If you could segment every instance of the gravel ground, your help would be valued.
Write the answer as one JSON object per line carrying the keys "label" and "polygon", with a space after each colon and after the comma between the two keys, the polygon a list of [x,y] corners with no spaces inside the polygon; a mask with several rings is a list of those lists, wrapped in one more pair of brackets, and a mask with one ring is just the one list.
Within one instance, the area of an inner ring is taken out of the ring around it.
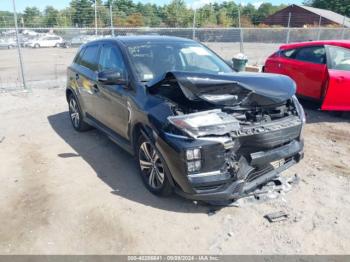
{"label": "gravel ground", "polygon": [[[316,110],[313,105],[307,105],[308,123],[305,129],[305,159],[298,165],[285,172],[286,176],[298,175],[301,181],[289,192],[267,201],[243,201],[240,206],[215,209],[174,196],[167,198],[157,198],[145,189],[137,172],[133,158],[95,129],[86,133],[76,133],[69,122],[63,88],[37,88],[31,93],[4,93],[0,95],[0,182],[3,186],[0,192],[0,254],[7,254],[217,254],[347,254],[350,250],[350,166],[350,125],[349,116],[338,118]],[[284,211],[289,214],[288,220],[270,224],[263,216],[275,211]]]}

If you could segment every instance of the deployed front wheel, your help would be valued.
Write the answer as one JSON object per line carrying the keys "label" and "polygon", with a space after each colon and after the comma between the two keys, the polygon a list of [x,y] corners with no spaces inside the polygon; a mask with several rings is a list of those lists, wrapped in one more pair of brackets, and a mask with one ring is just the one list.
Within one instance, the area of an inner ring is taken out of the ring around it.
{"label": "deployed front wheel", "polygon": [[138,142],[137,151],[137,158],[139,166],[142,179],[145,185],[149,191],[156,195],[163,196],[169,196],[172,192],[172,188],[166,175],[166,169],[164,164],[159,154],[152,144],[146,139],[141,135]]}

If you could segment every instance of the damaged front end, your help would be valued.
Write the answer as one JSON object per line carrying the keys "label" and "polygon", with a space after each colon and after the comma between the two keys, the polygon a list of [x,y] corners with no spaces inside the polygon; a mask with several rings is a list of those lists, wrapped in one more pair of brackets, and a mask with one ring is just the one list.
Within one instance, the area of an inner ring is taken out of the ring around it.
{"label": "damaged front end", "polygon": [[304,111],[295,96],[295,83],[289,78],[284,76],[267,74],[250,74],[246,73],[218,75],[200,74],[181,72],[169,72],[163,77],[148,84],[149,93],[165,98],[172,108],[173,115],[168,117],[165,126],[164,142],[159,142],[160,150],[172,156],[166,159],[170,170],[179,189],[179,193],[188,198],[209,201],[216,201],[237,199],[249,195],[260,187],[273,180],[282,172],[301,160],[303,156],[303,140],[301,134],[305,119]]}

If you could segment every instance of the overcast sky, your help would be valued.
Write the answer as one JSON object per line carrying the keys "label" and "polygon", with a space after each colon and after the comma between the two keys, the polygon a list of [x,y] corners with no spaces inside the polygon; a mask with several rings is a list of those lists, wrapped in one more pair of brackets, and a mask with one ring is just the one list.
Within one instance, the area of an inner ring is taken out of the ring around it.
{"label": "overcast sky", "polygon": [[[29,0],[31,1],[25,0],[16,0],[16,6],[18,11],[23,11],[25,7],[30,6],[35,6],[42,10],[48,5],[54,6],[55,8],[60,9],[68,6],[71,0]],[[291,1],[287,0],[272,0],[268,1],[256,0],[241,0],[243,4],[251,3],[257,6],[264,2],[269,2],[273,4],[289,3],[292,4],[300,4],[304,1],[302,0]],[[0,10],[12,11],[12,0],[0,0]],[[196,7],[206,3],[214,2],[216,1],[204,0],[184,0],[188,5],[192,5],[194,2]],[[142,0],[143,3],[147,2],[154,3],[162,5],[170,2],[172,0]],[[222,2],[222,0],[218,0],[215,2]],[[134,2],[140,2],[139,0],[135,0]],[[234,1],[238,4],[239,0]]]}

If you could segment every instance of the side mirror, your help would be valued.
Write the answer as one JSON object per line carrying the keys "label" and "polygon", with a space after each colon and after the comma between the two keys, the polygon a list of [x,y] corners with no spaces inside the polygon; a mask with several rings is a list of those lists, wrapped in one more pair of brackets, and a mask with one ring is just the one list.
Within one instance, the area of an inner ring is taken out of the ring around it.
{"label": "side mirror", "polygon": [[225,60],[226,64],[230,66],[232,69],[233,67],[233,61],[231,60]]}
{"label": "side mirror", "polygon": [[127,85],[127,80],[125,76],[124,72],[114,69],[108,69],[110,70],[105,70],[103,71],[98,73],[98,81],[106,85]]}

